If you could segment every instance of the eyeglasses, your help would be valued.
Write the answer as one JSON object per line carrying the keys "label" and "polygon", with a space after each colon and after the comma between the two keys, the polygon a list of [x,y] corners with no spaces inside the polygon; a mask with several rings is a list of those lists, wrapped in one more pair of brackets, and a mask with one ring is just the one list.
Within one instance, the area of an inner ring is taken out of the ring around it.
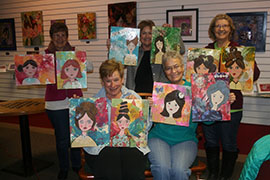
{"label": "eyeglasses", "polygon": [[224,28],[223,29],[230,27],[230,25],[229,25],[223,24],[225,25],[219,25],[213,26],[218,29]]}
{"label": "eyeglasses", "polygon": [[166,71],[171,71],[180,69],[180,67],[182,67],[177,64],[176,64],[172,66],[168,66],[163,69]]}

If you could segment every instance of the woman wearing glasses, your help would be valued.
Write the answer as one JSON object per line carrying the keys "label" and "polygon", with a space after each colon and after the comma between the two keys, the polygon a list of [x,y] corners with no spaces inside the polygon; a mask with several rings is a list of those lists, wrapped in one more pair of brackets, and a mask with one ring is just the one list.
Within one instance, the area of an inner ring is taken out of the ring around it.
{"label": "woman wearing glasses", "polygon": [[[239,151],[237,145],[237,134],[240,122],[242,118],[243,100],[243,96],[240,90],[235,90],[231,89],[230,92],[231,92],[230,96],[232,97],[231,108],[231,121],[221,122],[216,122],[210,125],[203,124],[203,130],[206,142],[205,145],[209,174],[208,179],[223,179],[221,180],[229,179],[232,175],[235,163],[237,159]],[[230,47],[239,46],[239,44],[231,40],[235,31],[232,19],[228,15],[224,14],[217,14],[212,20],[209,27],[208,32],[210,38],[214,41],[206,46],[206,48],[216,49],[220,49]],[[219,145],[219,141],[221,141],[223,155],[222,158],[222,164],[220,176],[219,175],[219,154],[220,150]],[[254,81],[256,81],[259,77],[260,72],[255,61],[254,72]]]}

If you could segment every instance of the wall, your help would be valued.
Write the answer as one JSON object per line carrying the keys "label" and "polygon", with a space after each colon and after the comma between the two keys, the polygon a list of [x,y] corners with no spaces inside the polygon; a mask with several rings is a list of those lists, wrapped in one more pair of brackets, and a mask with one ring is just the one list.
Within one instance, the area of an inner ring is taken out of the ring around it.
{"label": "wall", "polygon": [[[98,73],[98,68],[102,61],[106,59],[107,54],[106,43],[108,36],[108,31],[107,4],[112,3],[129,1],[114,0],[113,2],[108,0],[98,1],[100,0],[8,0],[10,1],[0,0],[0,19],[11,18],[15,18],[15,25],[17,45],[17,51],[9,51],[9,55],[6,55],[6,51],[0,51],[0,64],[7,64],[13,61],[14,54],[24,54],[28,51],[33,51],[35,47],[25,48],[22,44],[22,30],[20,12],[36,11],[39,10],[43,12],[45,39],[44,47],[40,47],[41,52],[48,46],[50,39],[49,34],[50,20],[57,19],[66,19],[66,23],[69,28],[69,39],[70,43],[79,49],[87,52],[87,56],[91,59],[94,65],[95,72],[88,75],[88,88],[84,93],[85,96],[91,96],[96,93],[101,86]],[[137,22],[144,19],[151,19],[159,26],[166,22],[166,10],[173,9],[179,9],[199,8],[199,39],[198,43],[185,43],[186,49],[190,47],[204,47],[207,43],[211,42],[207,32],[209,23],[214,16],[219,13],[244,12],[249,12],[268,11],[266,46],[266,51],[256,53],[256,60],[261,71],[260,82],[270,82],[270,62],[268,58],[270,54],[270,46],[269,39],[270,33],[269,29],[270,25],[269,21],[270,1],[256,0],[207,0],[203,1],[191,0],[137,0]],[[44,87],[28,89],[16,88],[13,73],[8,72],[6,73],[0,73],[0,100],[29,98],[44,97]],[[270,125],[269,116],[270,102],[270,98],[266,99],[251,97],[245,98],[245,108],[243,122],[250,123]],[[91,40],[89,44],[84,41],[78,40],[77,23],[77,14],[84,12],[96,12],[97,22],[97,40]]]}

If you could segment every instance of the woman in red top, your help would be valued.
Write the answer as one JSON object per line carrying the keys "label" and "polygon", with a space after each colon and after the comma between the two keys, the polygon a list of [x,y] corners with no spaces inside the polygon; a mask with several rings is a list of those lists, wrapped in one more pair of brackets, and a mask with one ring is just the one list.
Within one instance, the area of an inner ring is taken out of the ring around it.
{"label": "woman in red top", "polygon": [[[231,89],[230,91],[234,94],[234,101],[231,105],[231,121],[221,122],[216,122],[210,125],[203,124],[203,130],[206,142],[205,145],[209,174],[208,179],[212,179],[215,180],[219,178],[223,180],[228,179],[232,176],[234,166],[238,156],[237,139],[237,134],[238,130],[242,117],[243,100],[243,96],[240,90],[235,90]],[[219,14],[213,18],[210,24],[208,32],[209,36],[214,42],[207,45],[206,48],[217,49],[227,48],[228,47],[239,46],[239,44],[231,40],[233,34],[235,30],[232,19],[228,15],[224,14]],[[220,176],[219,175],[219,150],[220,152],[219,143],[221,140],[223,154],[222,159],[222,164]],[[259,77],[260,72],[255,61],[254,74],[254,81],[256,81]]]}

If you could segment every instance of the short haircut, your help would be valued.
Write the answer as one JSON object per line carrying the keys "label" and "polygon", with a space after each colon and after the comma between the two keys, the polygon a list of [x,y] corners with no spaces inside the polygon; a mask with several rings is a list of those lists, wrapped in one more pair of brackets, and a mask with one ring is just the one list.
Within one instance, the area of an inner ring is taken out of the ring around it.
{"label": "short haircut", "polygon": [[151,30],[153,25],[154,27],[155,25],[155,23],[151,20],[142,20],[138,25],[138,27],[140,30],[141,33],[143,29],[148,26],[148,28],[149,26]]}
{"label": "short haircut", "polygon": [[120,75],[121,78],[125,77],[124,76],[124,68],[121,62],[119,62],[114,59],[109,59],[111,60],[107,60],[102,63],[99,69],[99,72],[101,80],[102,80],[106,77],[112,76],[112,74],[116,71],[118,71]]}
{"label": "short haircut", "polygon": [[168,60],[173,58],[175,59],[179,59],[180,63],[183,67],[184,63],[183,65],[183,59],[182,55],[178,54],[180,53],[176,51],[168,51],[163,55],[162,60],[162,64],[164,69],[165,68],[165,64]]}
{"label": "short haircut", "polygon": [[214,28],[215,30],[216,21],[219,20],[224,19],[228,21],[231,31],[229,39],[231,39],[233,36],[235,32],[235,27],[233,23],[233,21],[230,16],[229,16],[225,14],[219,14],[215,16],[212,20],[209,26],[208,32],[209,38],[213,40],[214,42],[216,39],[216,37],[214,31],[215,33]]}
{"label": "short haircut", "polygon": [[68,37],[68,26],[67,28],[66,24],[62,23],[55,23],[51,25],[50,30],[50,37],[53,38],[53,34],[59,32],[65,32],[67,37]]}

